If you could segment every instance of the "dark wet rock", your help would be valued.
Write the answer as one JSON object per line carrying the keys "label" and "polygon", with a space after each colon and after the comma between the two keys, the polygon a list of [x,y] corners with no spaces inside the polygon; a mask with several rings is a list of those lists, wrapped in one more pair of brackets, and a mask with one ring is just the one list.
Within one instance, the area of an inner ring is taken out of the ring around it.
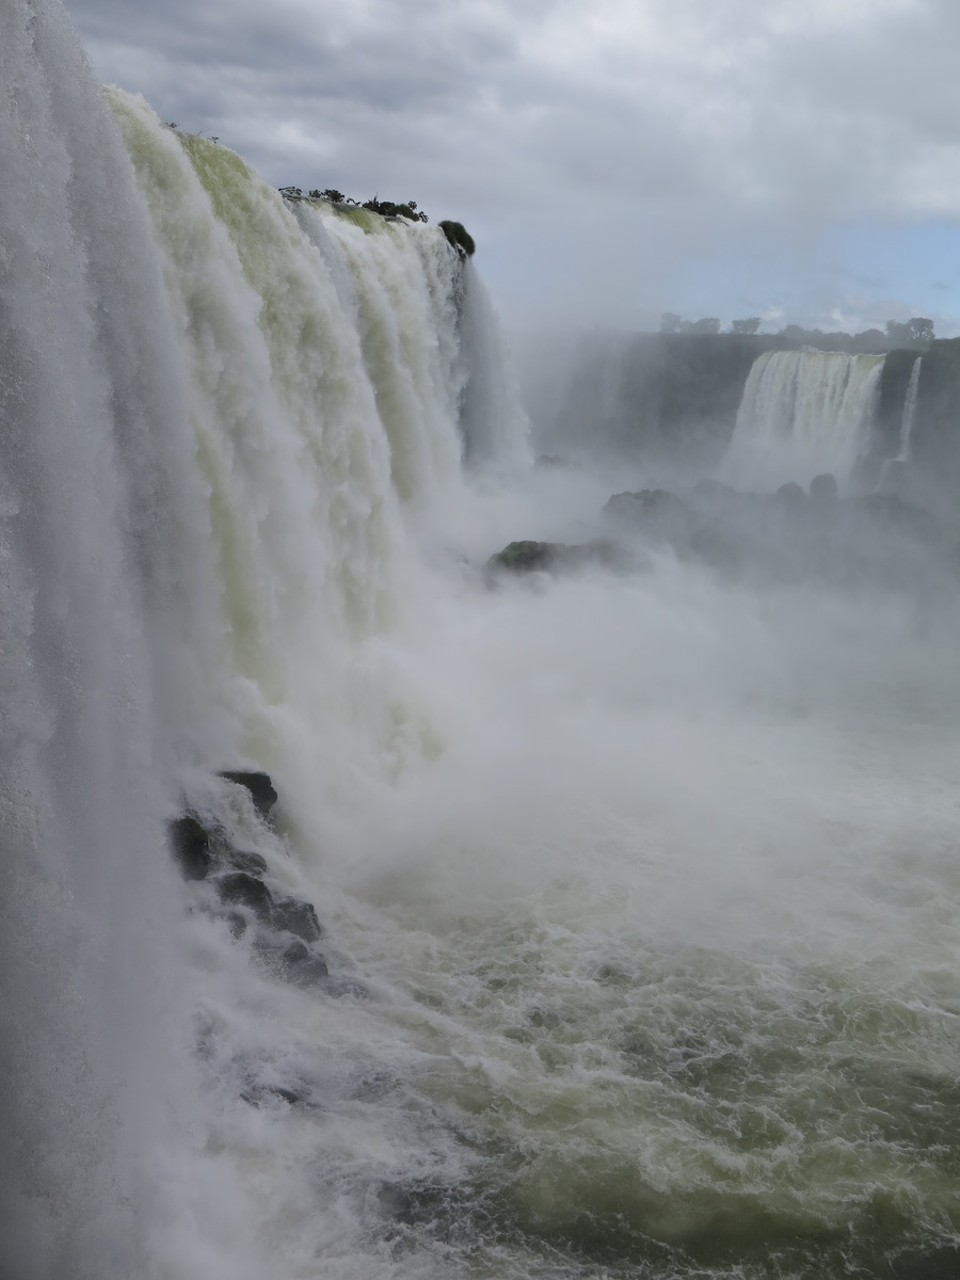
{"label": "dark wet rock", "polygon": [[225,914],[224,919],[225,919],[231,935],[235,940],[240,938],[246,933],[248,926],[248,920],[240,911],[230,911]]}
{"label": "dark wet rock", "polygon": [[312,986],[320,983],[327,979],[329,975],[328,967],[322,956],[312,956],[307,960],[291,968],[290,973],[290,979],[298,985],[305,986]]}
{"label": "dark wet rock", "polygon": [[623,547],[607,539],[597,539],[584,544],[576,545],[530,540],[514,541],[490,558],[486,566],[487,572],[504,571],[519,574],[534,572],[553,572],[564,569],[572,570],[593,566],[612,568],[632,567],[634,558],[629,556]]}
{"label": "dark wet rock", "polygon": [[290,897],[276,899],[273,908],[271,922],[276,929],[291,933],[305,942],[315,942],[322,936],[322,929],[312,903]]}
{"label": "dark wet rock", "polygon": [[203,880],[213,873],[227,868],[259,878],[268,872],[267,860],[260,854],[235,848],[231,843],[227,832],[221,824],[214,822],[204,824],[194,814],[185,813],[168,824],[171,849],[184,877],[191,880]]}
{"label": "dark wet rock", "polygon": [[201,880],[206,878],[215,863],[208,832],[195,816],[184,815],[168,823],[168,831],[172,853],[185,879],[192,880]]}
{"label": "dark wet rock", "polygon": [[552,569],[568,548],[561,544],[530,540],[518,540],[510,543],[498,553],[491,557],[487,564],[487,569],[497,569],[520,573]]}
{"label": "dark wet rock", "polygon": [[[243,939],[258,962],[274,976],[303,988],[315,988],[326,997],[366,997],[369,993],[360,982],[331,975],[327,961],[314,945],[324,934],[314,904],[301,898],[273,893],[266,882],[270,877],[270,863],[262,854],[233,845],[233,827],[215,819],[203,821],[189,810],[169,824],[170,849],[187,879],[208,880],[215,886],[216,898],[209,893],[199,896],[194,908],[221,920],[235,940]],[[267,773],[225,771],[217,776],[248,789],[260,818],[266,819],[278,796]]]}
{"label": "dark wet rock", "polygon": [[311,953],[306,944],[301,940],[291,943],[281,951],[281,958],[286,965],[291,965],[303,962],[309,958]]}
{"label": "dark wet rock", "polygon": [[266,874],[268,869],[267,860],[262,856],[253,852],[236,850],[230,847],[225,854],[225,860],[232,868],[258,876]]}
{"label": "dark wet rock", "polygon": [[273,907],[273,899],[269,890],[262,880],[246,872],[232,872],[224,875],[219,879],[218,890],[221,901],[227,904],[250,908],[260,920],[266,922],[270,920]]}
{"label": "dark wet rock", "polygon": [[370,999],[370,993],[367,987],[356,979],[339,977],[340,976],[332,975],[323,981],[323,986],[325,993],[335,998],[352,997],[358,999]]}
{"label": "dark wet rock", "polygon": [[297,986],[309,987],[321,984],[326,988],[329,977],[329,969],[325,958],[317,951],[299,939],[286,943],[271,931],[260,932],[255,943],[255,950],[261,962],[277,976]]}
{"label": "dark wet rock", "polygon": [[306,1100],[306,1095],[291,1089],[278,1085],[269,1085],[264,1088],[263,1092],[270,1095],[278,1098],[286,1102],[290,1105],[303,1104]]}
{"label": "dark wet rock", "polygon": [[228,781],[244,787],[249,791],[258,814],[263,818],[267,818],[278,799],[278,795],[268,774],[261,771],[220,771],[218,776]]}
{"label": "dark wet rock", "polygon": [[310,986],[329,978],[329,969],[323,957],[308,948],[304,942],[298,940],[284,949],[280,956],[283,972],[288,979],[298,985]]}
{"label": "dark wet rock", "polygon": [[306,1092],[301,1092],[279,1085],[257,1083],[251,1085],[240,1094],[242,1100],[253,1106],[260,1106],[263,1102],[276,1098],[281,1100],[292,1106],[308,1104],[308,1097]]}
{"label": "dark wet rock", "polygon": [[810,501],[819,508],[834,507],[838,502],[838,488],[836,478],[830,473],[823,473],[814,477],[809,486]]}

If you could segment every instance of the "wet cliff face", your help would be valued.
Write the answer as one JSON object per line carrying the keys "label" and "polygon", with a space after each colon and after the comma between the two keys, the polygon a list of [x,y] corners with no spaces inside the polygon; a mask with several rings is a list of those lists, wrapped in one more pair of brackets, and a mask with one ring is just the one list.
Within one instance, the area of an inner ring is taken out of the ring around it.
{"label": "wet cliff face", "polygon": [[746,380],[755,359],[775,343],[761,337],[732,335],[657,335],[654,341],[646,389],[650,407],[656,420],[655,445],[664,452],[677,453],[692,465],[710,470],[719,461],[731,439]]}
{"label": "wet cliff face", "polygon": [[916,422],[913,444],[913,455],[918,469],[933,482],[940,492],[960,493],[960,339],[935,341],[924,355],[918,390]]}
{"label": "wet cliff face", "polygon": [[883,363],[874,431],[877,452],[884,457],[895,456],[899,447],[904,409],[910,378],[918,353],[914,350],[898,349],[888,353]]}

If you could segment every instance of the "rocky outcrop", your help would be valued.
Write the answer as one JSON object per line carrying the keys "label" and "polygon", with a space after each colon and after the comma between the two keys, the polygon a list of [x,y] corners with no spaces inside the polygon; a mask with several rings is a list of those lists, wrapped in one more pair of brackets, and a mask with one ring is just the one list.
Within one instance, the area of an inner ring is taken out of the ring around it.
{"label": "rocky outcrop", "polygon": [[453,220],[442,220],[437,224],[453,248],[463,257],[472,257],[477,249],[472,237],[462,224]]}
{"label": "rocky outcrop", "polygon": [[609,519],[647,545],[665,545],[684,558],[704,563],[724,573],[768,583],[790,583],[813,580],[849,587],[880,585],[912,593],[937,590],[947,575],[956,580],[960,563],[960,530],[893,492],[841,499],[834,476],[825,473],[814,478],[807,492],[791,481],[773,494],[739,493],[715,482],[701,483],[687,496],[661,490],[617,494],[609,500],[604,511]]}
{"label": "rocky outcrop", "polygon": [[314,907],[311,903],[290,897],[279,898],[273,905],[272,922],[275,928],[291,933],[306,943],[311,943],[320,939],[322,930]]}
{"label": "rocky outcrop", "polygon": [[211,851],[209,834],[197,818],[189,814],[185,814],[168,823],[168,835],[173,856],[184,878],[188,880],[202,880],[207,876],[214,864],[214,857]]}
{"label": "rocky outcrop", "polygon": [[[208,882],[215,893],[200,900],[202,908],[223,917],[232,936],[252,943],[253,953],[264,966],[279,977],[304,987],[319,984],[330,994],[361,994],[360,985],[332,978],[326,958],[316,949],[323,932],[314,903],[276,891],[267,857],[235,846],[227,825],[189,809],[168,824],[169,848],[185,880]],[[268,828],[269,817],[278,797],[269,775],[261,771],[223,770],[216,776],[250,792],[259,822]]]}
{"label": "rocky outcrop", "polygon": [[960,492],[960,376],[960,338],[935,341],[924,354],[916,404],[916,423],[912,439],[911,456],[918,468],[936,491],[949,496],[953,507]]}
{"label": "rocky outcrop", "polygon": [[273,923],[273,898],[265,883],[257,877],[246,872],[235,872],[222,875],[217,880],[217,890],[221,902],[228,905],[248,908],[263,923]]}
{"label": "rocky outcrop", "polygon": [[218,772],[219,777],[244,787],[250,792],[255,807],[262,818],[267,818],[279,798],[268,774],[258,771],[228,771]]}
{"label": "rocky outcrop", "polygon": [[625,548],[608,539],[597,539],[585,544],[571,545],[545,541],[521,540],[512,542],[488,559],[485,569],[488,575],[504,572],[515,574],[581,569],[590,566],[600,566],[608,568],[621,568],[632,566],[633,559]]}

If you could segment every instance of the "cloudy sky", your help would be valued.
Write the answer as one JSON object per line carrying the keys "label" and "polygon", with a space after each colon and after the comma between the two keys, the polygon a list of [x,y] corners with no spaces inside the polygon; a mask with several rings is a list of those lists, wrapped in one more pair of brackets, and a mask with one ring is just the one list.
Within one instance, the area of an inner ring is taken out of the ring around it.
{"label": "cloudy sky", "polygon": [[790,322],[853,330],[918,314],[935,318],[940,336],[960,333],[960,0],[266,0],[65,0],[99,78],[142,93],[165,120],[218,136],[272,183],[337,188],[359,197],[414,198],[435,218],[459,217],[479,242],[478,262],[508,323],[573,322],[592,326],[649,327],[664,308],[693,317],[762,315],[772,330]]}

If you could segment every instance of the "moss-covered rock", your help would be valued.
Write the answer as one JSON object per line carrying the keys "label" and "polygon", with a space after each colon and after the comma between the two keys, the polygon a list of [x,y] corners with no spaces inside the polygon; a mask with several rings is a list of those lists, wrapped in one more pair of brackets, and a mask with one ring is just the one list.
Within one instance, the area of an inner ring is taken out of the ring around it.
{"label": "moss-covered rock", "polygon": [[475,242],[462,224],[456,221],[448,220],[442,220],[438,224],[448,241],[462,256],[469,257],[473,256],[476,250]]}
{"label": "moss-covered rock", "polygon": [[531,540],[521,540],[512,542],[490,558],[486,565],[488,569],[523,573],[532,571],[549,570],[569,548],[561,544]]}
{"label": "moss-covered rock", "polygon": [[581,545],[570,545],[545,541],[523,540],[512,542],[488,560],[486,567],[488,573],[505,572],[520,574],[535,572],[552,572],[563,569],[576,569],[594,566],[619,569],[637,567],[635,556],[630,556],[622,546],[607,539],[597,539]]}

